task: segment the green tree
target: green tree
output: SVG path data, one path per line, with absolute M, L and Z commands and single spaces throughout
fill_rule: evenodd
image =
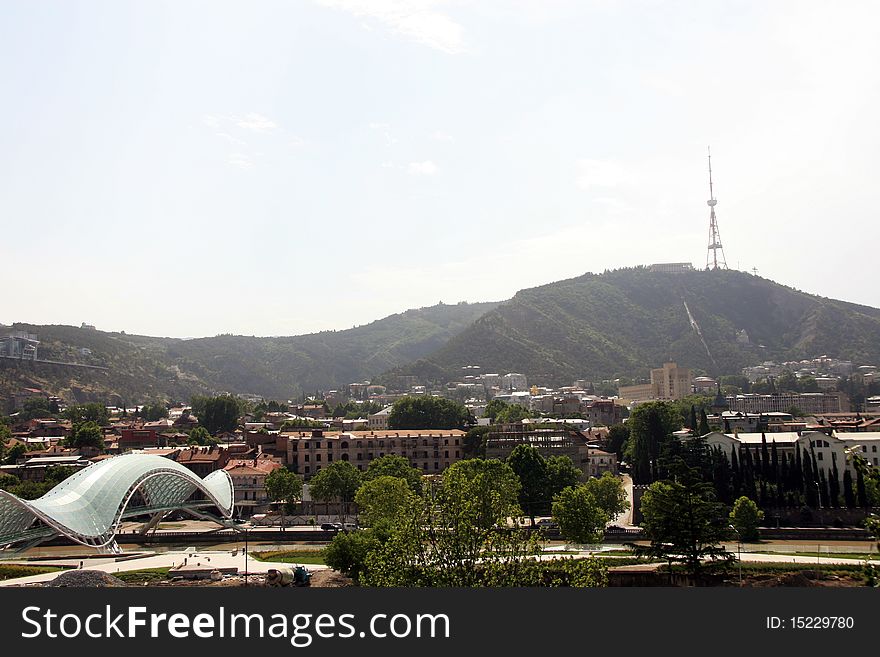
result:
M 518 404 L 512 404 L 498 412 L 495 418 L 495 423 L 499 424 L 506 423 L 518 423 L 527 418 L 531 415 L 527 409 Z
M 309 484 L 310 493 L 313 499 L 325 502 L 337 500 L 343 505 L 343 516 L 347 513 L 348 504 L 352 502 L 357 491 L 361 484 L 362 476 L 355 466 L 346 461 L 336 461 L 323 468 L 312 477 Z
M 373 532 L 369 530 L 362 531 L 337 533 L 324 551 L 325 563 L 332 568 L 357 581 L 361 581 L 366 570 L 367 556 L 381 547 L 381 542 Z
M 104 436 L 102 428 L 95 421 L 85 421 L 74 425 L 70 436 L 66 441 L 69 446 L 76 449 L 80 449 L 92 447 L 100 450 L 104 450 Z
M 47 468 L 45 476 L 45 483 L 51 488 L 63 481 L 77 472 L 77 469 L 70 466 L 55 465 Z
M 383 526 L 389 527 L 397 521 L 416 500 L 416 495 L 409 487 L 406 480 L 398 477 L 382 475 L 371 479 L 364 482 L 357 491 L 354 500 L 358 508 L 359 523 L 373 528 Z
M 461 404 L 447 399 L 436 397 L 418 397 L 408 396 L 396 400 L 388 417 L 388 425 L 390 429 L 464 429 L 471 423 L 472 418 L 468 410 Z
M 616 424 L 609 427 L 608 434 L 608 449 L 617 455 L 618 461 L 622 461 L 624 449 L 630 434 L 629 428 L 623 424 Z
M 219 441 L 215 438 L 203 427 L 200 426 L 193 429 L 189 432 L 189 443 L 192 444 L 203 445 L 218 444 Z
M 20 479 L 14 475 L 5 473 L 1 473 L 0 476 L 0 490 L 8 490 L 16 486 L 20 483 Z
M 432 487 L 399 518 L 387 540 L 368 554 L 362 583 L 373 586 L 468 586 L 519 585 L 524 581 L 537 548 L 537 534 L 532 534 L 520 527 L 521 512 L 517 505 L 520 480 L 507 464 L 497 460 L 470 459 L 456 463 L 445 471 L 440 482 Z
M 142 407 L 141 416 L 145 421 L 152 422 L 168 417 L 168 410 L 165 404 L 160 403 L 156 403 L 148 404 Z
M 485 458 L 485 439 L 490 430 L 490 426 L 474 426 L 468 430 L 463 441 L 463 454 L 464 458 Z
M 87 404 L 73 405 L 69 406 L 65 412 L 65 416 L 75 425 L 77 424 L 91 422 L 101 426 L 106 426 L 109 422 L 109 413 L 107 409 L 103 404 L 95 403 L 85 403 Z
M 363 476 L 364 481 L 370 481 L 379 477 L 388 476 L 403 479 L 414 494 L 421 494 L 423 487 L 423 478 L 421 472 L 417 469 L 410 466 L 408 459 L 395 455 L 385 455 L 385 456 L 372 460 Z
M 527 444 L 519 444 L 511 452 L 506 461 L 510 467 L 518 477 L 521 485 L 518 498 L 520 506 L 529 517 L 532 525 L 534 525 L 534 518 L 537 512 L 547 506 L 547 496 L 548 480 L 547 465 L 539 450 L 535 446 Z
M 650 547 L 637 549 L 637 552 L 663 558 L 671 563 L 677 561 L 682 562 L 691 574 L 697 577 L 701 571 L 703 560 L 708 557 L 711 561 L 728 560 L 733 556 L 717 544 L 729 537 L 726 507 L 715 501 L 713 486 L 700 480 L 699 473 L 680 462 L 673 468 L 675 479 L 654 482 L 642 496 L 641 509 L 644 518 L 642 525 L 650 542 Z
M 213 397 L 207 397 L 197 396 L 192 399 L 191 406 L 201 425 L 213 435 L 225 431 L 233 431 L 238 425 L 238 420 L 243 410 L 243 401 L 230 395 L 221 395 Z
M 41 396 L 26 399 L 23 404 L 22 409 L 19 413 L 18 418 L 22 420 L 49 418 L 53 417 L 53 413 L 50 407 L 50 403 L 48 399 Z
M 666 445 L 674 440 L 672 433 L 681 428 L 681 416 L 679 411 L 667 402 L 658 401 L 639 404 L 633 411 L 628 422 L 630 434 L 626 450 L 626 456 L 632 467 L 632 475 L 634 484 L 648 484 L 660 478 L 660 457 Z
M 571 458 L 565 455 L 554 455 L 546 458 L 546 486 L 545 499 L 549 505 L 555 496 L 564 489 L 571 486 L 575 486 L 580 482 L 583 477 L 583 473 L 574 463 Z
M 743 542 L 754 542 L 758 540 L 758 527 L 765 514 L 758 507 L 754 501 L 745 496 L 741 496 L 735 502 L 732 510 L 729 515 L 730 522 L 739 534 Z
M 518 500 L 521 485 L 518 477 L 509 465 L 494 459 L 470 459 L 455 463 L 444 472 L 439 493 L 440 499 L 454 517 L 465 519 L 468 526 L 473 525 L 483 530 L 489 530 L 501 523 L 506 524 L 508 517 L 517 517 L 522 515 Z
M 494 399 L 489 401 L 484 412 L 484 417 L 488 417 L 492 423 L 495 423 L 497 415 L 502 411 L 508 408 L 509 404 L 502 400 L 498 399 Z
M 24 443 L 16 442 L 7 450 L 5 464 L 14 464 L 27 452 L 27 448 Z
M 588 479 L 584 485 L 593 496 L 600 510 L 611 520 L 629 509 L 629 501 L 621 479 L 606 471 L 601 477 Z
M 552 516 L 559 526 L 562 537 L 568 542 L 584 544 L 589 543 L 599 543 L 602 539 L 604 526 L 610 518 L 602 509 L 591 491 L 585 484 L 563 489 L 554 499 L 552 506 Z
M 285 513 L 292 513 L 296 502 L 302 498 L 303 488 L 303 482 L 300 477 L 284 468 L 277 468 L 267 475 L 265 481 L 266 493 L 270 500 L 276 503 L 282 503 L 282 528 L 284 525 Z

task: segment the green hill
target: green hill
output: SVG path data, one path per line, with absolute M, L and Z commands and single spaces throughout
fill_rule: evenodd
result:
M 522 291 L 484 315 L 429 357 L 395 370 L 393 374 L 415 374 L 432 381 L 456 380 L 463 365 L 480 365 L 483 372 L 522 372 L 537 384 L 566 385 L 578 378 L 645 377 L 649 368 L 658 366 L 666 359 L 714 375 L 740 372 L 740 368 L 767 360 L 794 360 L 825 354 L 862 363 L 880 363 L 880 313 L 878 309 L 810 295 L 740 271 L 695 271 L 677 274 L 656 273 L 646 268 L 616 270 L 599 275 L 591 274 Z M 702 333 L 707 348 L 689 322 L 685 302 Z M 748 345 L 737 340 L 737 333 L 744 329 L 749 337 Z
M 10 330 L 24 330 L 39 335 L 39 358 L 108 367 L 108 372 L 0 359 L 0 398 L 9 399 L 14 390 L 29 386 L 38 387 L 71 400 L 122 401 L 131 402 L 162 398 L 187 399 L 193 394 L 224 391 L 255 394 L 283 400 L 320 389 L 325 390 L 365 379 L 435 351 L 497 303 L 459 304 L 412 309 L 356 328 L 289 337 L 266 338 L 228 335 L 188 340 L 110 333 L 68 326 L 16 324 L 0 333 L 5 334 Z

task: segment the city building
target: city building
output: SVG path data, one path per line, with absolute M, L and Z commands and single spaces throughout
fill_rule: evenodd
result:
M 593 476 L 606 470 L 617 473 L 616 456 L 603 450 L 590 442 L 586 434 L 567 425 L 547 426 L 540 424 L 504 424 L 493 426 L 486 436 L 486 457 L 505 460 L 518 445 L 527 444 L 536 447 L 545 458 L 558 455 L 569 457 L 575 465 L 588 477 Z
M 836 392 L 797 393 L 786 392 L 784 393 L 727 395 L 726 400 L 730 411 L 740 411 L 748 413 L 788 412 L 795 408 L 808 415 L 822 415 L 830 413 L 839 413 L 843 411 L 844 401 L 844 394 Z
M 265 481 L 267 476 L 272 472 L 283 467 L 281 463 L 271 458 L 263 457 L 256 457 L 249 459 L 230 459 L 223 469 L 228 473 L 232 480 L 235 498 L 235 505 L 239 508 L 241 515 L 250 515 L 271 502 L 266 491 Z
M 289 467 L 307 479 L 325 466 L 336 461 L 348 461 L 364 472 L 373 460 L 388 455 L 396 455 L 407 459 L 413 467 L 425 474 L 438 474 L 463 457 L 465 431 L 458 430 L 402 430 L 327 432 L 316 429 L 309 432 L 287 433 L 287 462 Z
M 374 414 L 368 415 L 368 430 L 381 431 L 388 429 L 388 418 L 392 410 L 393 406 L 388 406 Z

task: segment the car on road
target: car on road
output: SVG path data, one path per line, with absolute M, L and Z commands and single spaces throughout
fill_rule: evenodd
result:
M 339 531 L 343 529 L 343 525 L 340 523 L 324 523 L 320 526 L 323 531 Z

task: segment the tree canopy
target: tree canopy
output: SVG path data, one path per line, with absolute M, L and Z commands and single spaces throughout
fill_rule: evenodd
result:
M 555 496 L 552 507 L 552 513 L 554 520 L 558 523 L 561 535 L 567 541 L 580 544 L 597 543 L 602 540 L 604 527 L 610 518 L 601 508 L 593 493 L 584 483 L 580 485 L 567 487 Z
M 283 502 L 285 509 L 288 513 L 293 511 L 293 506 L 298 500 L 302 498 L 303 488 L 303 482 L 301 478 L 292 472 L 284 468 L 278 468 L 269 473 L 266 477 L 265 484 L 267 495 L 273 502 Z
M 355 466 L 346 461 L 336 461 L 319 470 L 311 479 L 309 483 L 309 488 L 312 498 L 319 501 L 327 502 L 337 500 L 345 504 L 353 501 L 356 493 L 361 484 L 362 476 Z
M 396 401 L 393 406 L 388 418 L 388 425 L 390 429 L 459 429 L 463 430 L 472 422 L 472 417 L 467 409 L 461 404 L 451 400 L 437 397 L 407 396 Z
M 421 472 L 417 469 L 410 466 L 406 458 L 390 454 L 371 461 L 366 471 L 363 475 L 363 480 L 367 482 L 379 477 L 388 476 L 399 478 L 405 481 L 413 493 L 421 494 L 423 487 L 423 480 Z

